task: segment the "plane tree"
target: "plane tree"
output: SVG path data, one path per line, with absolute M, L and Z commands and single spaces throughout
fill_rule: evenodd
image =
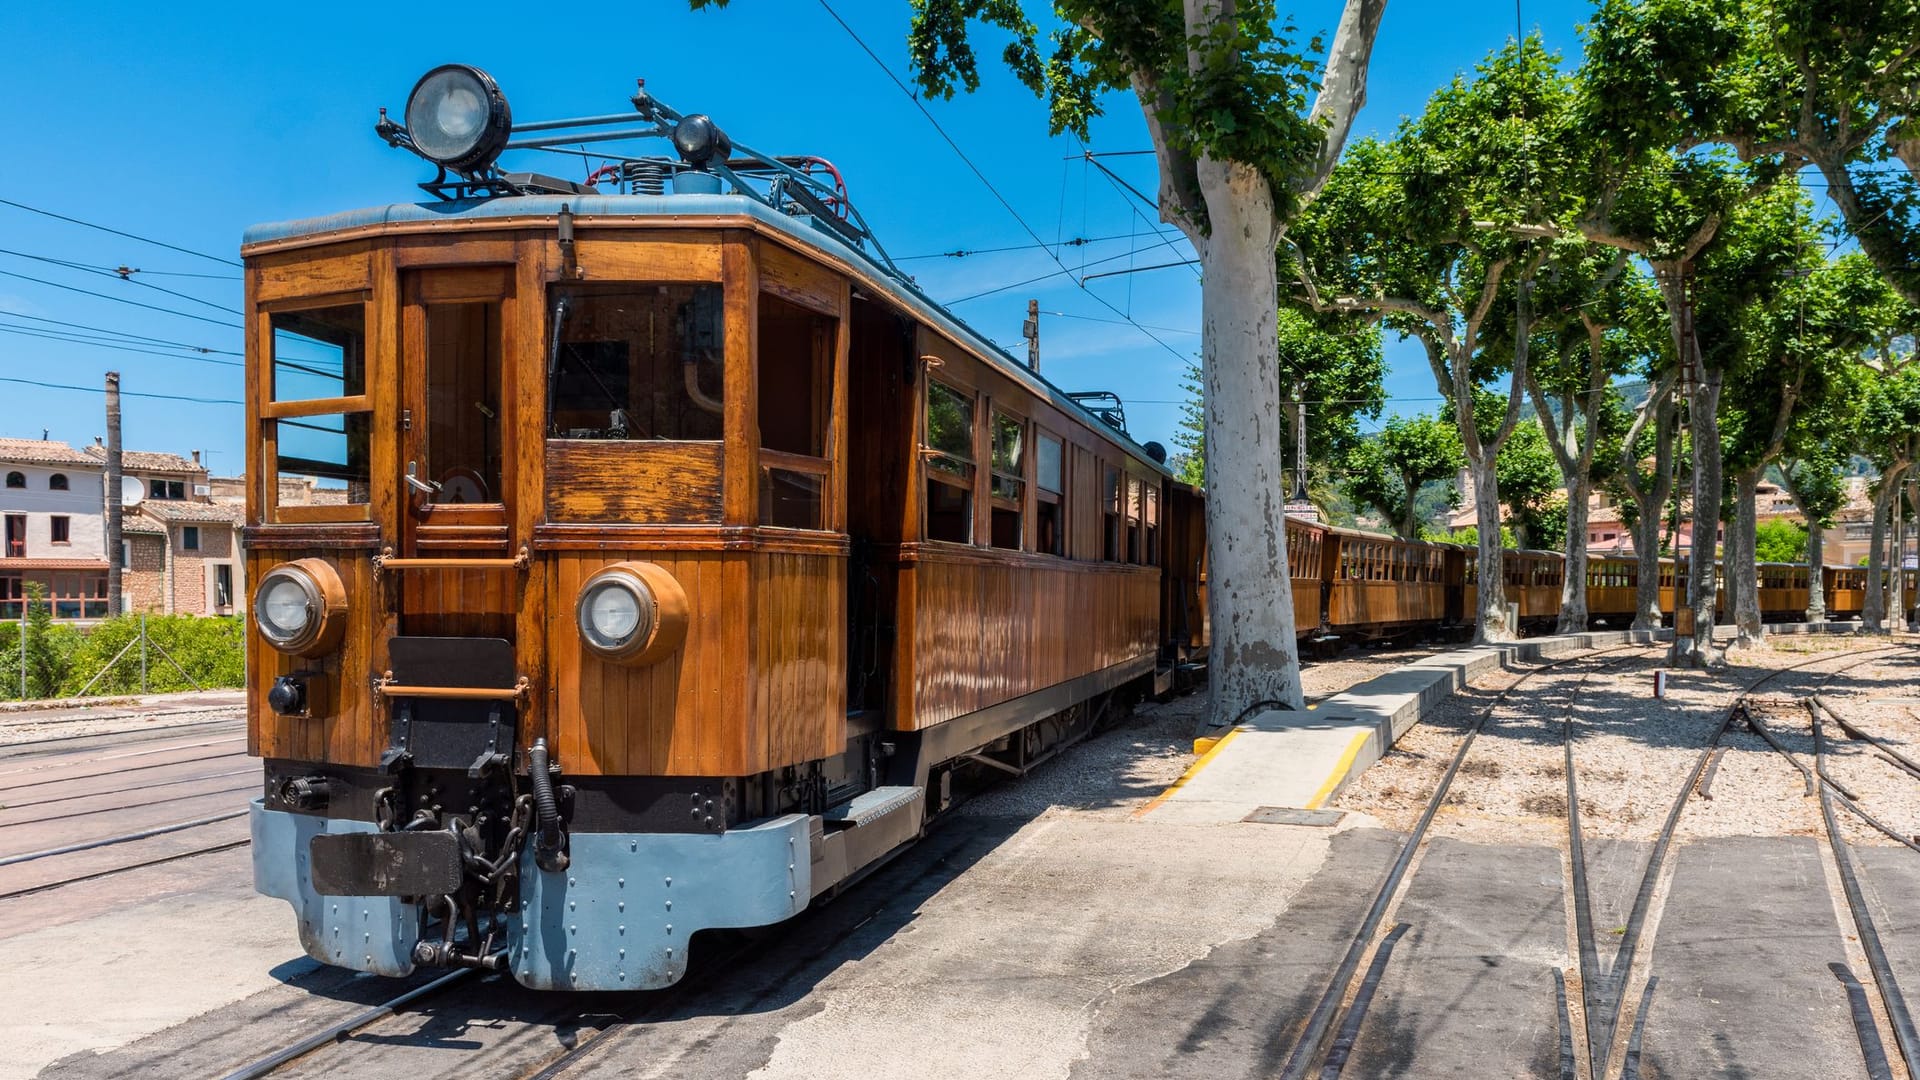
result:
M 1441 416 L 1417 415 L 1391 418 L 1376 437 L 1360 440 L 1348 454 L 1343 488 L 1350 498 L 1373 509 L 1388 521 L 1397 534 L 1407 540 L 1420 540 L 1422 523 L 1416 508 L 1421 491 L 1427 484 L 1452 479 L 1465 462 L 1456 426 Z
M 982 26 L 1005 42 L 1000 56 L 1016 77 L 1048 104 L 1052 131 L 1086 135 L 1107 91 L 1131 90 L 1145 119 L 1159 171 L 1158 214 L 1192 241 L 1203 272 L 1201 314 L 1212 670 L 1210 713 L 1216 723 L 1230 723 L 1261 704 L 1303 707 L 1286 552 L 1282 474 L 1283 388 L 1278 363 L 1275 248 L 1291 222 L 1316 196 L 1337 161 L 1364 97 L 1369 61 L 1387 0 L 1345 0 L 1331 40 L 1305 39 L 1264 0 L 1053 0 L 1054 27 L 1041 30 L 1016 0 L 913 0 L 908 54 L 921 91 L 935 99 L 978 88 L 981 72 L 972 37 Z
M 1421 342 L 1440 394 L 1449 402 L 1473 483 L 1478 538 L 1476 642 L 1502 641 L 1513 637 L 1504 598 L 1498 455 L 1520 423 L 1530 341 L 1532 283 L 1563 231 L 1551 223 L 1561 210 L 1556 140 L 1569 95 L 1569 81 L 1536 36 L 1494 51 L 1469 79 L 1459 76 L 1432 96 L 1422 116 L 1403 122 L 1392 141 L 1364 140 L 1351 146 L 1324 190 L 1291 232 L 1300 284 L 1296 299 L 1315 310 L 1372 315 L 1385 327 Z M 1511 350 L 1488 350 L 1483 339 L 1494 325 L 1509 319 Z M 1506 389 L 1483 426 L 1478 391 L 1502 381 Z

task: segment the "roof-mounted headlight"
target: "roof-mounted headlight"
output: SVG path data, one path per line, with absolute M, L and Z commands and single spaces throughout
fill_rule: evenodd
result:
M 417 83 L 408 100 L 405 113 L 407 132 L 416 151 L 428 159 L 455 172 L 469 173 L 488 168 L 504 149 L 511 134 L 512 122 L 507 100 L 489 74 L 470 65 L 448 64 L 431 70 Z
M 605 660 L 639 666 L 657 661 L 679 648 L 685 637 L 688 608 L 684 590 L 668 571 L 654 563 L 624 562 L 601 569 L 582 585 L 576 603 L 576 622 L 585 646 Z
M 274 567 L 263 576 L 254 594 L 253 613 L 256 625 L 267 642 L 280 652 L 307 657 L 320 656 L 337 648 L 346 626 L 346 592 L 334 567 L 320 559 L 304 559 Z
M 731 153 L 731 143 L 727 136 L 708 115 L 696 113 L 685 117 L 676 123 L 672 133 L 672 142 L 683 161 L 697 169 L 706 169 L 716 158 L 723 164 Z

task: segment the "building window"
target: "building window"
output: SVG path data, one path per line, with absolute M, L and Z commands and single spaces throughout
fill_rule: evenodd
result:
M 9 489 L 24 489 L 26 486 L 26 481 L 24 473 L 17 471 L 11 471 L 6 474 L 5 487 Z
M 54 515 L 50 517 L 51 527 L 51 534 L 50 539 L 53 544 L 70 544 L 70 517 L 66 515 Z
M 4 521 L 4 532 L 5 556 L 14 558 L 25 557 L 27 553 L 26 537 L 27 525 L 27 517 L 23 514 L 6 514 Z
M 158 479 L 150 480 L 150 497 L 165 500 L 181 500 L 187 497 L 184 481 L 169 481 Z
M 131 552 L 132 554 L 132 542 L 124 539 L 121 543 L 120 556 L 120 566 L 123 570 L 131 569 L 132 563 Z
M 24 580 L 21 574 L 0 574 L 0 620 L 20 620 L 24 613 Z
M 200 529 L 196 526 L 184 526 L 182 530 L 182 551 L 200 551 Z
M 107 582 L 105 573 L 61 573 L 53 575 L 51 596 L 53 607 L 53 614 L 56 619 L 104 618 L 107 614 Z
M 216 607 L 225 609 L 232 606 L 232 566 L 228 564 L 220 564 L 215 567 L 214 590 L 214 600 Z
M 58 491 L 69 491 L 69 482 L 68 478 L 65 474 L 55 473 L 50 476 L 48 483 L 49 490 Z

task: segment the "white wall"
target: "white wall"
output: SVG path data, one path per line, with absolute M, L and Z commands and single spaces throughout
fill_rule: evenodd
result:
M 26 475 L 26 489 L 11 489 L 0 486 L 0 514 L 27 514 L 27 558 L 105 558 L 103 472 L 83 465 L 63 466 L 0 463 L 0 479 L 7 473 L 17 471 Z M 57 545 L 51 542 L 52 516 L 68 516 L 70 543 Z M 49 490 L 49 478 L 57 473 L 67 476 L 69 491 Z

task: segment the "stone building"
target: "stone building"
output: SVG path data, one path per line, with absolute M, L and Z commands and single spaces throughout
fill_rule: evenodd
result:
M 44 439 L 0 439 L 0 615 L 0 619 L 20 619 L 28 583 L 46 587 L 56 620 L 85 622 L 105 617 L 108 604 L 106 586 L 109 553 L 105 549 L 105 448 L 98 443 L 78 450 L 63 442 Z M 197 452 L 190 458 L 166 453 L 123 451 L 123 498 L 139 500 L 123 507 L 121 559 L 126 610 L 164 614 L 238 614 L 245 603 L 238 535 L 244 517 L 238 508 L 213 502 L 208 477 Z

